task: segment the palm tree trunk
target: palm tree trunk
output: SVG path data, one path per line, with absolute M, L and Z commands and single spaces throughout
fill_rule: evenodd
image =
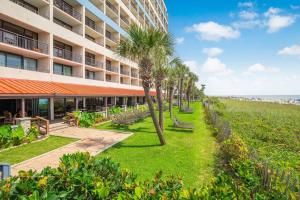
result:
M 149 109 L 152 119 L 154 125 L 158 136 L 160 141 L 161 146 L 162 145 L 165 145 L 166 143 L 164 136 L 156 116 L 155 111 L 152 100 L 151 101 L 150 88 L 146 87 L 143 87 L 144 89 L 146 99 Z
M 164 130 L 164 120 L 163 111 L 164 113 L 163 109 L 163 105 L 162 92 L 160 83 L 156 83 L 156 87 L 157 101 L 158 108 L 159 114 L 159 123 L 162 133 Z
M 178 102 L 180 102 L 179 107 L 179 111 L 181 111 L 182 107 L 182 97 L 183 83 L 183 79 L 180 79 L 180 84 L 179 97 L 180 101 Z
M 179 108 L 180 102 L 179 94 L 180 92 L 180 79 L 178 80 L 177 93 L 177 104 Z
M 170 116 L 172 119 L 172 114 L 173 100 L 173 92 L 174 88 L 172 87 L 171 87 L 169 89 L 169 110 Z

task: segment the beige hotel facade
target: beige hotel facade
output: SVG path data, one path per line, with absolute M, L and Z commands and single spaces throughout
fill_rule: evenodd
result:
M 163 0 L 0 0 L 0 115 L 8 111 L 14 114 L 20 113 L 21 117 L 30 116 L 41 116 L 51 120 L 59 119 L 67 112 L 77 109 L 97 110 L 113 105 L 134 105 L 145 101 L 137 63 L 117 55 L 115 51 L 119 41 L 124 40 L 127 36 L 126 30 L 133 23 L 143 27 L 156 27 L 164 31 L 168 32 L 168 19 L 166 6 Z

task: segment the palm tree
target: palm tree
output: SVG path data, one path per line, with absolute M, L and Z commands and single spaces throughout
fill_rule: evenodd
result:
M 168 95 L 169 105 L 169 109 L 170 117 L 172 117 L 172 113 L 173 101 L 174 92 L 176 84 L 177 67 L 182 64 L 181 60 L 177 57 L 173 59 L 169 62 L 169 68 L 168 72 L 167 85 Z
M 183 91 L 184 79 L 187 75 L 189 71 L 189 69 L 186 65 L 182 64 L 177 66 L 178 82 L 178 100 L 179 110 L 182 110 L 182 97 Z
M 157 118 L 151 97 L 150 91 L 153 86 L 152 74 L 154 63 L 153 61 L 157 51 L 162 52 L 166 49 L 171 46 L 171 40 L 168 34 L 152 28 L 148 29 L 142 29 L 136 25 L 132 25 L 128 31 L 128 38 L 125 40 L 120 42 L 117 49 L 118 54 L 124 57 L 127 57 L 138 62 L 140 70 L 140 76 L 142 80 L 142 84 L 149 109 L 155 128 L 161 144 L 162 145 L 166 144 L 165 139 Z
M 196 82 L 198 82 L 198 76 L 192 72 L 189 72 L 187 87 L 186 96 L 187 96 L 188 108 L 190 107 L 190 99 L 193 88 L 194 87 Z

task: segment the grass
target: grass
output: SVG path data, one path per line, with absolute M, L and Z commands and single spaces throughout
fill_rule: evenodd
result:
M 225 104 L 225 108 L 218 109 L 219 111 L 225 119 L 229 121 L 235 133 L 240 135 L 249 147 L 256 150 L 260 158 L 274 165 L 282 168 L 294 170 L 300 174 L 300 106 L 292 105 L 285 105 L 274 103 L 255 102 L 231 100 L 227 100 L 223 99 L 221 102 Z
M 216 145 L 215 140 L 210 131 L 206 126 L 204 119 L 204 115 L 202 107 L 199 103 L 192 105 L 195 113 L 191 114 L 180 113 L 176 108 L 174 114 L 183 121 L 192 122 L 196 125 L 194 131 L 174 128 L 168 112 L 165 112 L 165 134 L 167 145 L 163 146 L 160 146 L 151 118 L 148 118 L 132 125 L 127 128 L 116 128 L 111 126 L 110 123 L 101 125 L 97 128 L 112 130 L 133 132 L 134 135 L 99 155 L 98 157 L 111 157 L 113 161 L 115 161 L 121 164 L 121 168 L 130 170 L 137 174 L 140 180 L 153 178 L 156 172 L 162 170 L 164 175 L 177 175 L 183 178 L 184 183 L 188 187 L 197 187 L 213 176 L 214 161 L 216 149 Z
M 1 152 L 0 153 L 0 163 L 5 163 L 14 164 L 19 163 L 26 160 L 42 154 L 58 148 L 64 146 L 68 144 L 76 141 L 76 139 L 68 138 L 54 136 L 50 136 L 46 139 L 42 141 L 24 145 L 19 147 L 14 148 Z

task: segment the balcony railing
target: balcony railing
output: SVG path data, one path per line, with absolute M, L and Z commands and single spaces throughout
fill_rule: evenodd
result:
M 101 26 L 100 28 L 100 26 L 96 24 L 94 25 L 95 24 L 86 23 L 86 27 L 87 26 L 92 29 L 103 35 L 103 30 Z
M 107 1 L 106 0 L 106 5 L 116 14 L 118 14 L 118 10 L 113 6 L 113 4 Z
M 129 76 L 130 74 L 130 72 L 123 69 L 121 69 L 120 72 L 121 74 Z
M 10 0 L 10 1 L 15 3 L 20 6 L 37 14 L 48 19 L 50 18 L 49 15 L 48 15 L 44 13 L 39 13 L 37 9 L 35 9 L 29 5 L 22 2 L 23 1 L 17 0 Z
M 106 68 L 107 71 L 109 71 L 113 72 L 118 73 L 119 71 L 117 67 L 115 67 L 107 65 Z
M 116 43 L 118 42 L 116 38 L 111 34 L 106 33 L 106 37 L 112 41 Z
M 39 52 L 39 53 L 48 54 L 49 52 L 48 47 L 50 46 L 46 43 L 40 42 L 40 41 L 29 38 L 12 32 L 2 29 L 0 29 L 0 42 L 8 44 L 14 46 L 29 50 Z
M 78 54 L 72 52 L 61 48 L 55 47 L 53 47 L 53 53 L 55 57 L 57 57 L 80 63 L 82 62 L 82 56 Z
M 138 78 L 138 73 L 133 73 L 132 71 L 131 76 L 133 76 L 131 77 Z
M 96 60 L 89 57 L 85 57 L 85 64 L 91 66 L 99 68 L 103 68 L 103 62 L 97 61 Z
M 70 15 L 76 19 L 80 21 L 81 21 L 82 17 L 83 16 L 72 7 L 68 4 L 62 0 L 54 0 L 54 5 L 58 8 L 65 12 L 66 13 Z
M 129 25 L 131 23 L 129 21 L 125 16 L 121 15 L 120 16 L 121 20 L 126 24 Z

